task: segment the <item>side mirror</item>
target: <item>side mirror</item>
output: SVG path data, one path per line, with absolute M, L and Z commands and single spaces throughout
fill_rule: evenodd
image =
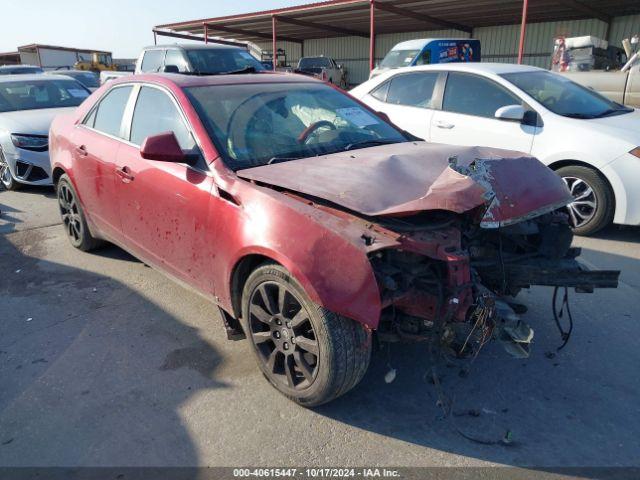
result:
M 188 163 L 188 156 L 182 150 L 173 132 L 167 132 L 150 136 L 144 140 L 140 149 L 140 153 L 143 159 L 167 162 L 182 163 Z
M 524 118 L 526 110 L 520 105 L 508 105 L 498 109 L 495 113 L 495 118 L 502 120 L 522 122 Z
M 169 64 L 167 65 L 166 65 L 162 68 L 162 72 L 167 73 L 179 73 L 179 69 L 178 66 Z
M 392 123 L 389 116 L 384 112 L 380 111 L 376 111 L 377 115 L 382 118 L 386 122 L 391 124 Z
M 336 65 L 337 69 L 341 70 L 343 67 L 343 65 L 342 64 L 338 64 Z

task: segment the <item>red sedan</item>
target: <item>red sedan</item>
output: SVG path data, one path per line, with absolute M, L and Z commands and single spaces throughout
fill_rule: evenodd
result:
M 101 87 L 72 114 L 56 118 L 50 132 L 51 163 L 64 225 L 73 246 L 88 251 L 104 240 L 115 243 L 147 263 L 211 299 L 220 307 L 229 339 L 250 338 L 262 372 L 278 390 L 302 405 L 315 406 L 347 392 L 362 379 L 369 362 L 374 334 L 381 341 L 426 341 L 435 350 L 473 358 L 490 337 L 498 338 L 512 355 L 526 356 L 534 332 L 517 317 L 511 296 L 533 284 L 589 289 L 616 286 L 617 272 L 587 272 L 576 262 L 566 215 L 556 211 L 573 200 L 560 178 L 535 159 L 514 152 L 429 144 L 413 138 L 346 94 L 317 80 L 294 75 L 262 74 L 199 76 L 160 74 L 125 77 Z

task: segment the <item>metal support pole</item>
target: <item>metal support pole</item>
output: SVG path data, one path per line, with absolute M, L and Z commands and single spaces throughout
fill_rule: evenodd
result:
M 524 49 L 526 32 L 526 28 L 528 5 L 528 0 L 523 0 L 523 5 L 521 25 L 519 45 L 518 54 L 518 64 L 521 64 L 523 59 L 524 53 Z
M 273 71 L 276 71 L 277 57 L 277 46 L 276 23 L 276 17 L 274 14 L 272 17 L 272 55 Z
M 155 31 L 153 32 L 154 40 L 154 45 L 157 45 L 157 35 Z
M 207 44 L 208 44 L 208 26 L 205 22 L 204 27 L 204 43 Z
M 370 0 L 370 31 L 369 54 L 369 67 L 371 72 L 375 67 L 375 5 L 374 0 Z

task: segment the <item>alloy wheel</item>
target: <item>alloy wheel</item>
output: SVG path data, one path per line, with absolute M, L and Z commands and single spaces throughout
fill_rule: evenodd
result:
M 79 243 L 82 241 L 83 229 L 82 220 L 77 201 L 73 192 L 68 185 L 63 183 L 59 186 L 58 193 L 58 200 L 62 219 L 67 233 L 74 243 Z
M 574 199 L 567 207 L 572 227 L 577 228 L 587 224 L 595 216 L 598 206 L 597 199 L 592 187 L 584 180 L 578 177 L 566 176 L 563 179 Z
M 11 184 L 12 180 L 11 172 L 7 163 L 4 158 L 3 154 L 0 151 L 0 180 L 4 186 L 8 186 Z
M 309 314 L 295 294 L 284 285 L 274 282 L 264 282 L 257 287 L 251 295 L 249 307 L 249 325 L 251 337 L 259 357 L 271 379 L 290 389 L 301 390 L 308 388 L 314 381 L 317 375 L 319 362 L 319 344 Z

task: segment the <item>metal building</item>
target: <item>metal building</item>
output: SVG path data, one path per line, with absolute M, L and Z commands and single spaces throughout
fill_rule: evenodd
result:
M 609 40 L 610 44 L 619 46 L 622 39 L 640 32 L 640 0 L 480 0 L 473 2 L 458 0 L 329 0 L 305 5 L 229 16 L 208 18 L 155 26 L 154 37 L 159 35 L 205 41 L 217 35 L 238 42 L 252 42 L 265 51 L 285 50 L 292 65 L 302 56 L 323 54 L 334 58 L 348 68 L 350 83 L 359 83 L 366 79 L 371 68 L 399 41 L 416 38 L 476 38 L 481 41 L 483 61 L 524 63 L 549 68 L 554 38 L 558 36 L 573 36 L 592 35 Z

